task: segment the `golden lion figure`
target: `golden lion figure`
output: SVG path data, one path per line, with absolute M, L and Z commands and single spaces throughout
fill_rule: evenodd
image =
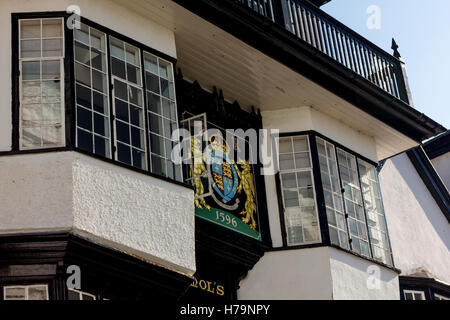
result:
M 237 190 L 238 193 L 241 193 L 242 189 L 243 189 L 246 195 L 245 209 L 239 214 L 246 216 L 241 220 L 245 223 L 250 225 L 249 226 L 252 230 L 256 230 L 256 222 L 254 216 L 256 212 L 255 195 L 255 189 L 254 185 L 253 176 L 251 172 L 251 167 L 248 161 L 245 161 L 242 165 L 242 172 L 239 171 L 236 165 L 235 166 L 239 176 L 241 182 Z
M 211 207 L 205 203 L 206 202 L 204 198 L 200 198 L 198 197 L 204 194 L 204 187 L 202 181 L 202 177 L 207 177 L 207 172 L 206 167 L 203 160 L 202 145 L 202 140 L 198 138 L 192 137 L 191 140 L 191 144 L 193 159 L 193 164 L 191 168 L 191 172 L 190 173 L 193 180 L 193 185 L 195 189 L 195 204 L 197 208 L 202 209 L 203 207 L 210 211 Z

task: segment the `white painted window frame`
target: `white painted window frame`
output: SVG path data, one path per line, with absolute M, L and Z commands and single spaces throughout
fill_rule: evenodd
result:
M 64 72 L 65 46 L 65 37 L 64 18 L 40 18 L 18 19 L 18 40 L 19 76 L 19 150 L 33 150 L 46 149 L 50 146 L 42 146 L 42 132 L 41 135 L 41 147 L 32 146 L 34 147 L 23 147 L 22 120 L 22 111 L 23 99 L 22 95 L 23 91 L 22 81 L 22 62 L 40 62 L 40 77 L 39 82 L 42 83 L 42 61 L 51 61 L 60 60 L 60 88 L 61 122 L 61 133 L 62 135 L 60 144 L 52 146 L 50 148 L 64 147 L 66 145 L 65 114 L 65 76 Z M 21 21 L 40 21 L 40 38 L 23 39 L 26 40 L 41 40 L 41 49 L 40 47 L 41 56 L 32 58 L 21 58 Z M 44 39 L 62 39 L 62 57 L 43 57 L 43 46 L 42 44 Z M 62 37 L 54 38 L 43 38 L 42 29 L 43 31 L 43 20 L 60 20 L 62 28 Z M 41 86 L 41 98 L 42 96 L 42 84 Z
M 357 218 L 358 217 L 354 218 L 349 215 L 346 201 L 350 202 L 356 207 L 357 203 L 352 199 L 347 199 L 344 192 L 342 196 L 344 204 L 344 208 L 347 218 L 346 217 L 348 235 L 349 239 L 355 238 L 359 240 L 367 243 L 368 255 L 363 254 L 361 249 L 359 254 L 368 258 L 372 258 L 370 237 L 368 229 L 367 218 L 365 212 L 365 207 L 363 195 L 362 190 L 360 184 L 358 162 L 358 157 L 351 153 L 346 151 L 339 147 L 336 147 L 337 161 L 339 172 L 339 177 L 342 188 L 344 188 L 344 182 L 342 178 L 342 167 L 348 170 L 349 174 L 352 169 L 343 164 L 340 163 L 339 156 L 339 152 L 343 153 L 348 161 L 349 158 L 355 161 L 356 175 L 358 176 L 356 177 L 358 185 L 356 185 L 349 181 L 348 185 L 353 189 L 355 189 L 359 192 L 361 200 L 361 204 L 360 205 L 363 211 L 363 219 L 362 221 Z M 365 231 L 367 239 L 364 239 L 358 235 L 353 235 L 351 231 L 350 220 L 355 220 L 357 224 L 362 223 L 364 224 Z M 352 241 L 350 245 L 352 251 L 356 252 L 353 248 Z
M 137 85 L 133 83 L 116 76 L 111 75 L 111 79 L 113 87 L 112 95 L 113 103 L 113 111 L 112 115 L 114 120 L 113 121 L 114 138 L 113 145 L 116 151 L 115 153 L 114 160 L 123 163 L 119 159 L 118 147 L 118 143 L 126 146 L 130 148 L 131 166 L 133 166 L 133 156 L 132 149 L 138 150 L 144 153 L 145 166 L 138 169 L 144 170 L 148 170 L 149 166 L 147 159 L 148 150 L 147 149 L 147 136 L 145 124 L 145 118 L 144 119 L 144 126 L 141 128 L 131 124 L 130 113 L 128 109 L 129 115 L 129 122 L 123 121 L 117 118 L 116 105 L 116 99 L 131 105 L 131 101 L 125 101 L 117 97 L 116 96 L 116 81 L 122 82 L 127 85 L 127 90 L 128 100 L 130 94 L 128 88 L 130 86 L 139 89 L 141 92 L 142 104 L 143 104 L 140 108 L 142 109 L 143 115 L 145 117 L 146 107 L 144 101 L 143 91 L 143 87 Z M 131 128 L 133 127 L 144 132 L 144 148 L 142 149 L 132 146 L 131 137 Z M 117 121 L 125 124 L 129 127 L 129 131 L 130 143 L 128 144 L 117 139 Z
M 109 75 L 108 73 L 110 68 L 108 58 L 108 52 L 109 48 L 107 39 L 108 35 L 106 33 L 96 29 L 87 24 L 83 24 L 88 28 L 89 43 L 87 44 L 75 38 L 75 34 L 73 40 L 74 66 L 74 70 L 77 63 L 90 69 L 91 85 L 90 87 L 77 81 L 75 72 L 74 71 L 75 102 L 75 120 L 76 132 L 75 134 L 76 146 L 78 146 L 78 129 L 92 135 L 93 153 L 96 154 L 96 150 L 95 137 L 97 136 L 107 141 L 108 152 L 106 155 L 107 159 L 112 157 L 111 142 L 111 132 L 112 128 L 110 126 L 111 113 L 110 102 L 110 90 Z M 105 55 L 105 71 L 99 70 L 75 60 L 75 42 L 88 47 L 91 60 L 92 58 L 92 36 L 92 30 L 105 35 L 105 50 L 103 51 L 97 48 L 94 48 Z M 91 104 L 92 110 L 89 110 L 78 104 L 76 100 L 77 96 L 76 90 L 78 84 L 79 85 L 91 91 Z M 86 109 L 92 113 L 92 131 L 83 128 L 78 126 L 77 112 L 78 108 Z M 95 132 L 94 123 L 94 115 L 97 114 L 108 119 L 109 136 L 99 134 Z M 108 115 L 100 113 L 94 110 L 93 101 L 93 94 L 95 91 L 103 96 L 106 96 Z M 106 92 L 101 92 L 93 87 L 93 70 L 104 74 L 106 78 Z
M 322 243 L 322 238 L 320 224 L 320 220 L 318 211 L 316 189 L 314 177 L 312 156 L 311 151 L 311 144 L 309 136 L 307 135 L 297 135 L 278 137 L 276 139 L 276 150 L 277 162 L 279 170 L 280 182 L 280 188 L 283 210 L 284 224 L 286 231 L 286 242 L 288 247 L 301 246 Z M 314 241 L 307 241 L 295 243 L 288 243 L 287 226 L 287 220 L 285 212 L 286 208 L 284 196 L 283 191 L 283 187 L 282 174 L 296 173 L 298 172 L 309 172 L 312 180 L 313 198 L 316 217 L 317 222 L 318 240 Z M 308 151 L 310 163 L 310 167 L 306 168 L 286 170 L 282 170 L 279 166 L 279 162 L 280 152 L 279 143 L 280 139 L 290 138 L 293 147 L 293 139 L 301 137 L 305 137 L 307 141 L 308 147 Z M 292 148 L 292 154 L 295 154 L 294 150 Z M 302 228 L 303 236 L 304 240 L 304 233 Z M 294 159 L 294 166 L 295 164 L 295 157 Z
M 421 301 L 419 300 L 417 300 L 415 296 L 416 294 L 420 294 L 422 298 L 421 300 L 425 300 L 426 300 L 424 291 L 412 290 L 404 290 L 403 292 L 405 300 L 407 300 L 406 297 L 406 294 L 411 294 L 413 298 L 413 300 L 408 300 L 409 301 Z
M 332 228 L 338 231 L 338 238 L 340 243 L 339 245 L 347 249 L 350 249 L 349 238 L 348 223 L 345 217 L 346 214 L 345 209 L 344 196 L 340 191 L 339 193 L 342 211 L 341 213 L 344 219 L 344 224 L 345 229 L 339 228 L 337 225 L 337 215 L 336 211 L 337 205 L 331 183 L 331 176 L 332 178 L 330 167 L 328 160 L 331 160 L 326 153 L 327 167 L 327 174 L 330 179 L 330 185 L 331 189 L 330 192 L 332 196 L 333 208 L 327 206 L 324 198 L 325 203 L 325 207 L 332 210 L 336 218 L 336 227 L 328 223 L 328 229 Z M 319 139 L 323 142 L 325 147 L 325 151 L 327 154 L 327 147 L 330 146 L 334 152 L 336 168 L 335 168 L 337 176 L 339 190 L 341 190 L 341 178 L 339 174 L 339 163 L 336 154 L 336 146 L 333 144 L 322 138 L 317 136 L 316 139 L 316 144 Z M 345 246 L 341 243 L 340 232 L 345 233 Z M 319 163 L 319 170 L 322 171 L 322 169 L 320 166 L 320 155 L 318 151 Z M 325 190 L 326 191 L 323 185 L 322 186 L 325 194 Z
M 79 300 L 82 301 L 89 301 L 87 300 L 83 300 L 83 295 L 89 296 L 93 298 L 93 300 L 97 300 L 95 295 L 85 292 L 80 290 L 72 289 L 69 288 L 68 290 L 72 292 L 74 292 L 78 294 L 80 298 Z

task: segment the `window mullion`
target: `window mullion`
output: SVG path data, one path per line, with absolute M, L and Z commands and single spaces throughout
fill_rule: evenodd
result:
M 314 186 L 314 190 L 316 198 L 316 203 L 320 229 L 321 239 L 322 237 L 322 243 L 329 245 L 331 244 L 331 238 L 329 230 L 329 225 L 327 215 L 327 209 L 325 201 L 321 171 L 320 161 L 320 157 L 318 152 L 316 136 L 310 133 L 308 136 L 310 148 L 311 163 L 312 167 Z M 329 165 L 327 160 L 327 169 Z M 331 177 L 329 177 L 330 181 L 331 186 Z M 334 196 L 332 196 L 333 200 L 334 202 Z
M 115 139 L 115 117 L 114 96 L 113 92 L 114 90 L 114 86 L 112 78 L 112 69 L 110 47 L 110 37 L 105 33 L 106 66 L 106 70 L 108 79 L 108 88 L 107 88 L 109 95 L 108 99 L 109 101 L 109 111 L 110 135 L 110 139 L 109 143 L 111 152 L 111 159 L 116 160 L 117 154 L 117 149 Z
M 144 136 L 146 139 L 146 144 L 145 146 L 147 150 L 146 157 L 148 165 L 147 167 L 147 171 L 152 172 L 152 161 L 151 156 L 150 133 L 150 129 L 149 112 L 148 107 L 147 88 L 147 84 L 144 54 L 143 50 L 140 50 L 141 72 L 142 85 L 143 97 L 143 111 L 144 131 Z

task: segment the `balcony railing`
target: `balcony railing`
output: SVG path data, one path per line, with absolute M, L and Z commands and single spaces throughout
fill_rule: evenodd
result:
M 307 0 L 239 0 L 239 2 L 278 24 L 282 25 L 299 38 L 315 48 L 395 97 L 409 103 L 403 77 L 401 61 L 383 50 L 327 14 Z

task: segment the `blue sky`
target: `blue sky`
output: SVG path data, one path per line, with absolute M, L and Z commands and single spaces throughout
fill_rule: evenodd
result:
M 406 63 L 415 108 L 424 113 L 447 128 L 450 128 L 450 61 L 450 0 L 333 0 L 328 4 L 324 5 L 322 9 L 352 29 L 390 53 L 391 42 L 392 36 L 396 39 L 401 54 Z M 381 26 L 379 30 L 374 29 L 370 30 L 367 26 L 369 16 L 366 12 L 370 5 L 377 5 L 381 10 Z

